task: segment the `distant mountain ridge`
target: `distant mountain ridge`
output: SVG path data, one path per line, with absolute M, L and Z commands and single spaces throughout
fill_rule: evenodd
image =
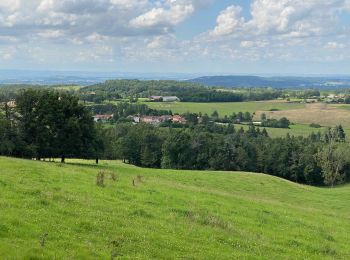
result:
M 207 86 L 212 86 L 229 88 L 244 87 L 261 87 L 284 88 L 325 88 L 323 89 L 332 88 L 350 88 L 350 77 L 294 77 L 271 77 L 249 76 L 205 76 L 203 77 L 195 78 L 188 81 L 195 83 L 201 84 Z

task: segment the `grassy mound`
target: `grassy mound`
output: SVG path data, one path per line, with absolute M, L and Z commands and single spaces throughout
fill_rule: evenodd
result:
M 144 169 L 126 165 L 116 162 L 102 162 L 100 166 L 95 166 L 91 162 L 71 161 L 65 165 L 55 163 L 28 161 L 16 159 L 0 158 L 0 258 L 53 259 L 71 258 L 136 259 L 174 259 L 178 258 L 201 259 L 264 258 L 269 259 L 350 258 L 349 232 L 350 228 L 350 186 L 344 186 L 333 189 L 326 189 L 303 186 L 273 177 L 258 174 L 240 173 L 184 171 Z

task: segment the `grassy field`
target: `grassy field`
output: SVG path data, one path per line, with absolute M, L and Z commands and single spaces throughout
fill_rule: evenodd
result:
M 243 173 L 184 171 L 143 169 L 114 162 L 102 162 L 100 166 L 95 166 L 91 162 L 73 161 L 65 165 L 54 163 L 18 160 L 0 157 L 0 259 L 112 259 L 214 259 L 350 259 L 349 233 L 350 227 L 350 186 L 346 185 L 332 189 L 309 187 L 296 184 L 267 175 Z M 118 179 L 113 182 L 108 172 L 104 188 L 96 185 L 96 175 L 101 170 L 114 173 Z
M 331 105 L 331 106 L 339 109 L 350 110 L 350 104 L 345 104 L 341 105 Z
M 279 118 L 284 117 L 288 118 L 291 122 L 299 124 L 307 124 L 314 123 L 319 124 L 323 126 L 335 126 L 341 124 L 345 127 L 350 128 L 350 114 L 349 110 L 343 109 L 344 105 L 339 107 L 339 106 L 330 105 L 323 103 L 316 103 L 314 104 L 308 104 L 302 109 L 293 109 L 282 111 L 271 111 L 267 112 L 263 111 L 257 111 L 255 117 L 256 119 L 260 118 L 261 114 L 264 113 L 266 114 L 268 118 Z
M 307 137 L 314 132 L 314 133 L 321 132 L 322 135 L 328 127 L 315 128 L 308 126 L 310 125 L 297 124 L 293 124 L 292 126 L 291 124 L 289 129 L 277 128 L 265 128 L 267 131 L 270 137 L 276 138 L 277 137 L 284 137 L 289 133 L 290 135 Z M 246 130 L 250 127 L 247 125 L 235 125 L 236 129 L 240 129 L 242 127 Z M 350 128 L 345 128 L 344 130 L 348 137 L 350 136 Z
M 80 90 L 83 86 L 73 85 L 71 86 L 55 86 L 55 89 L 58 90 L 72 91 L 76 91 Z
M 146 102 L 145 104 L 154 109 L 163 110 L 171 110 L 175 113 L 184 113 L 188 112 L 199 113 L 199 112 L 206 113 L 209 115 L 212 114 L 216 109 L 220 116 L 230 115 L 234 112 L 248 112 L 252 113 L 258 111 L 268 111 L 272 109 L 285 110 L 300 109 L 305 108 L 304 104 L 293 103 L 289 103 L 282 101 L 264 101 L 262 102 L 245 102 L 223 103 L 201 103 L 179 102 Z

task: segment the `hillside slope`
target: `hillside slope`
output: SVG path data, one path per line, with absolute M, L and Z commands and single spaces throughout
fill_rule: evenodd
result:
M 89 162 L 73 161 L 65 165 L 54 163 L 19 160 L 0 157 L 0 258 L 35 258 L 56 259 L 69 258 L 92 259 L 96 258 L 149 259 L 229 259 L 236 258 L 291 259 L 350 258 L 349 232 L 350 228 L 350 186 L 344 186 L 332 189 L 314 188 L 291 183 L 277 178 L 259 174 L 143 169 L 114 162 L 102 162 L 100 166 L 96 166 Z M 108 171 L 104 189 L 96 185 L 96 174 L 103 169 Z M 109 172 L 113 172 L 118 177 L 116 181 L 111 180 Z

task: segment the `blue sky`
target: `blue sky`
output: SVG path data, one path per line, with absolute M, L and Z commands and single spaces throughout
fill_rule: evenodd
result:
M 157 0 L 0 0 L 0 69 L 77 70 L 127 72 L 165 73 L 170 72 L 216 74 L 350 74 L 350 0 Z

